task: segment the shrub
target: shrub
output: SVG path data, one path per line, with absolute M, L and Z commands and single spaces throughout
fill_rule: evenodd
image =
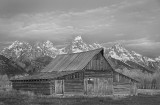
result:
M 0 92 L 0 102 L 4 103 L 4 105 L 31 105 L 28 103 L 30 103 L 33 97 L 29 92 L 29 94 L 25 92 L 13 90 L 11 91 L 4 91 Z

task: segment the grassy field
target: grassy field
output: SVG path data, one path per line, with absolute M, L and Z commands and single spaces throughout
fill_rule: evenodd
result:
M 34 105 L 160 105 L 160 95 L 158 96 L 159 95 L 153 96 L 140 95 L 138 96 L 128 97 L 119 99 L 105 98 L 103 97 L 99 98 L 101 97 L 87 98 L 60 98 L 62 99 L 58 98 L 40 98 L 36 99 L 31 103 Z
M 115 97 L 80 97 L 81 96 L 73 97 L 74 96 L 70 97 L 51 97 L 35 96 L 32 94 L 25 93 L 14 91 L 10 91 L 12 92 L 0 92 L 0 105 L 160 105 L 160 95 L 144 95 L 140 94 L 137 96 L 131 96 L 123 98 Z

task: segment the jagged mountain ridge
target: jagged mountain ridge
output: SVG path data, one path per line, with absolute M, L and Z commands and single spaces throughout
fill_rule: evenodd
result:
M 87 51 L 92 50 L 103 47 L 102 45 L 97 43 L 89 44 L 85 43 L 82 38 L 81 36 L 77 36 L 77 38 L 76 36 L 74 40 L 72 40 L 72 42 L 66 47 L 65 48 L 65 53 L 75 53 Z
M 59 54 L 74 53 L 86 51 L 91 50 L 102 47 L 100 44 L 94 43 L 91 45 L 92 44 L 87 44 L 83 41 L 81 36 L 77 36 L 69 45 L 63 48 L 59 48 L 59 49 L 55 47 L 53 43 L 51 41 L 41 42 L 36 42 L 35 44 L 31 45 L 29 43 L 25 42 L 16 41 L 11 45 L 3 49 L 3 51 L 1 53 L 5 56 L 9 58 L 12 57 L 10 58 L 17 59 L 22 57 L 22 56 L 30 58 L 28 59 L 33 59 L 37 57 L 44 56 L 49 56 L 53 58 L 57 55 Z
M 69 45 L 63 48 L 59 48 L 59 49 L 55 47 L 53 43 L 51 41 L 41 42 L 37 42 L 30 44 L 26 42 L 24 42 L 16 41 L 9 46 L 3 49 L 4 50 L 0 53 L 2 54 L 9 59 L 10 59 L 19 64 L 22 65 L 23 68 L 25 72 L 29 73 L 27 74 L 32 74 L 35 72 L 37 72 L 44 68 L 46 65 L 50 63 L 53 58 L 54 58 L 59 54 L 74 53 L 86 51 L 98 48 L 101 45 L 94 43 L 93 45 L 89 45 L 84 42 L 81 37 L 82 36 L 77 36 Z
M 149 70 L 156 70 L 160 69 L 160 62 L 156 59 L 158 58 L 153 59 L 142 55 L 137 53 L 134 51 L 130 51 L 126 49 L 120 44 L 118 44 L 120 43 L 116 44 L 110 48 L 107 48 L 106 51 L 108 57 L 112 57 L 113 58 L 129 64 L 130 65 L 136 65 L 140 67 L 141 66 L 143 68 L 145 68 Z
M 4 48 L 1 53 L 3 55 L 7 57 L 8 58 L 18 59 L 22 57 L 28 57 L 29 59 L 33 59 L 37 57 L 43 56 L 47 55 L 45 56 L 50 56 L 54 58 L 59 52 L 57 51 L 59 50 L 54 47 L 52 42 L 48 41 L 47 41 L 43 43 L 38 42 L 31 46 L 29 43 L 25 42 L 15 41 L 13 44 L 8 47 Z
M 82 38 L 81 36 L 77 36 L 70 44 L 65 47 L 61 48 L 56 48 L 52 42 L 51 41 L 41 42 L 36 42 L 35 44 L 31 45 L 29 43 L 16 41 L 11 45 L 10 46 L 5 48 L 2 52 L 2 54 L 9 58 L 11 58 L 15 61 L 21 62 L 28 66 L 26 67 L 34 67 L 36 65 L 43 65 L 43 64 L 35 62 L 35 59 L 39 57 L 42 57 L 47 56 L 53 58 L 57 55 L 59 54 L 74 53 L 86 51 L 95 49 L 103 47 L 107 50 L 105 50 L 106 57 L 110 57 L 112 62 L 118 65 L 122 64 L 123 66 L 127 66 L 127 68 L 133 68 L 146 70 L 150 70 L 154 69 L 155 70 L 160 69 L 160 57 L 158 58 L 153 59 L 153 58 L 146 57 L 133 51 L 129 51 L 126 49 L 120 44 L 116 44 L 113 46 L 109 48 L 106 48 L 100 44 L 96 43 L 90 44 L 85 43 Z M 121 66 L 116 66 L 117 68 Z M 35 65 L 34 66 L 30 66 L 33 65 Z

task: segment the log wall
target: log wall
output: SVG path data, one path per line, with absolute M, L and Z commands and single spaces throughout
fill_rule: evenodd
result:
M 90 77 L 99 77 L 112 78 L 112 74 L 113 76 L 112 72 L 105 71 L 95 70 L 85 70 L 84 72 L 84 76 L 85 78 Z
M 67 94 L 73 94 L 71 93 L 75 94 L 79 94 L 84 92 L 84 83 L 83 79 L 75 79 L 73 80 L 64 80 L 64 93 Z
M 77 72 L 70 74 L 66 76 L 65 75 L 63 82 L 64 80 L 63 84 L 64 88 L 63 86 L 64 94 L 80 94 L 84 92 L 84 80 L 83 82 L 84 76 L 84 71 L 79 71 L 81 72 Z
M 13 89 L 17 90 L 30 91 L 34 92 L 36 94 L 42 94 L 49 95 L 50 93 L 50 82 L 48 81 L 15 81 L 17 82 L 13 82 L 12 85 Z

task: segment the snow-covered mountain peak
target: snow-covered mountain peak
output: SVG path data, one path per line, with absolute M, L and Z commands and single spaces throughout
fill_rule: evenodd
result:
M 122 48 L 122 44 L 117 42 L 113 47 L 120 48 Z
M 155 60 L 152 58 L 147 57 L 140 54 L 134 51 L 130 51 L 125 48 L 120 44 L 117 44 L 115 45 L 110 48 L 106 49 L 107 55 L 107 56 L 115 59 L 120 60 L 124 62 L 127 62 L 125 63 L 132 61 L 130 62 L 135 62 L 135 63 L 140 65 L 144 67 L 147 67 L 151 69 L 155 69 L 157 68 L 156 65 L 157 62 L 155 61 L 159 60 L 160 62 L 160 57 L 158 60 L 158 58 Z
M 71 47 L 72 52 L 71 50 L 71 52 L 75 53 L 79 52 L 88 51 L 89 50 L 89 46 L 84 42 L 81 36 L 77 36 L 77 38 L 76 36 L 72 42 Z
M 32 48 L 33 47 L 28 44 L 29 43 L 24 42 L 16 41 L 14 42 L 9 46 L 3 49 L 1 53 L 7 57 L 9 57 L 10 59 L 10 57 L 14 58 L 18 58 L 25 53 L 29 52 L 29 50 L 30 52 Z
M 44 41 L 44 44 L 48 45 L 52 45 L 54 44 L 50 41 L 48 39 L 45 43 Z
M 116 44 L 111 48 L 117 51 L 118 52 L 123 53 L 121 52 L 125 53 L 129 53 L 129 51 L 124 48 L 122 44 L 118 43 Z
M 44 42 L 27 43 L 26 42 L 16 41 L 9 46 L 4 49 L 1 53 L 3 55 L 9 58 L 13 58 L 15 61 L 32 60 L 35 58 L 39 57 L 46 56 L 46 55 L 53 58 L 60 54 L 75 53 L 80 52 L 87 51 L 99 48 L 104 48 L 106 53 L 107 57 L 117 59 L 127 64 L 131 63 L 135 62 L 133 63 L 139 64 L 144 67 L 148 67 L 151 69 L 155 69 L 160 68 L 160 66 L 158 66 L 156 65 L 158 64 L 160 65 L 160 57 L 154 59 L 147 57 L 144 56 L 134 51 L 130 51 L 125 48 L 122 44 L 118 43 L 117 43 L 113 46 L 109 48 L 106 48 L 101 45 L 102 44 L 97 43 L 89 44 L 84 41 L 83 40 L 81 36 L 76 36 L 71 42 L 65 46 L 62 47 L 64 48 L 58 47 L 56 48 L 52 42 L 48 40 Z
M 10 49 L 18 47 L 29 46 L 29 44 L 25 42 L 16 41 L 14 42 L 8 47 L 6 48 L 9 49 Z
M 76 53 L 80 52 L 87 51 L 99 48 L 100 48 L 104 47 L 100 44 L 96 43 L 90 44 L 86 44 L 88 43 L 84 42 L 81 36 L 78 36 L 74 38 L 70 44 L 66 49 L 66 52 L 72 53 Z
M 48 40 L 47 41 L 43 43 L 43 47 L 46 48 L 50 49 L 51 50 L 57 50 L 57 48 L 55 48 L 52 42 Z
M 98 48 L 104 48 L 101 44 L 95 43 L 94 42 L 92 46 L 95 48 L 93 49 Z
M 160 62 L 160 56 L 154 59 L 157 61 Z
M 142 55 L 135 52 L 136 51 L 131 51 L 132 54 L 138 57 L 142 57 Z
M 77 41 L 83 41 L 81 36 L 77 36 L 77 38 L 76 36 L 74 40 Z

